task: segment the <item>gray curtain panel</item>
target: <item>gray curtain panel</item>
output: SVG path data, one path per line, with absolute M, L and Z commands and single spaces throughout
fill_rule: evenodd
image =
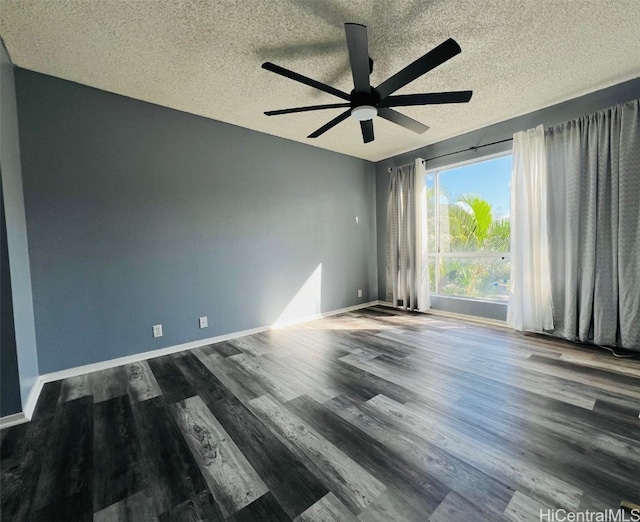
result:
M 602 345 L 618 345 L 630 350 L 640 351 L 640 100 L 635 100 L 546 129 L 546 149 L 548 169 L 548 213 L 554 333 L 567 339 L 593 342 Z
M 412 309 L 417 309 L 418 305 L 417 300 L 418 290 L 416 282 L 417 272 L 416 225 L 415 190 L 415 166 L 411 164 L 395 169 L 391 172 L 387 211 L 386 269 L 387 279 L 386 300 L 397 306 L 401 299 L 403 308 Z

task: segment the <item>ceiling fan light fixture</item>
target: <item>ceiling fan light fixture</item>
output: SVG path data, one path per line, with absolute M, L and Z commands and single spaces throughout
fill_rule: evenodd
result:
M 359 121 L 363 121 L 372 120 L 379 113 L 376 107 L 369 105 L 360 105 L 362 106 L 354 107 L 351 111 L 351 116 L 355 119 Z

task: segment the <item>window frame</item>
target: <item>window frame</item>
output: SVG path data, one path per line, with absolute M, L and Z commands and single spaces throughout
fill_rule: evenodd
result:
M 441 247 L 440 236 L 440 175 L 443 171 L 447 171 L 467 166 L 508 156 L 513 156 L 513 150 L 509 149 L 504 151 L 498 152 L 453 163 L 427 169 L 425 164 L 421 177 L 422 181 L 422 185 L 426 186 L 428 175 L 434 175 L 434 199 L 437 203 L 434 210 L 435 224 L 435 234 L 434 243 L 437 247 L 438 252 L 431 252 L 427 251 L 427 265 L 433 258 L 434 262 L 434 274 L 435 280 L 433 286 L 434 290 L 431 295 L 441 297 L 463 299 L 495 303 L 499 303 L 503 301 L 473 297 L 444 294 L 439 293 L 440 271 L 440 265 L 439 260 L 442 258 L 498 258 L 510 260 L 511 252 L 492 252 L 478 251 L 470 252 L 466 251 L 462 252 L 440 252 Z

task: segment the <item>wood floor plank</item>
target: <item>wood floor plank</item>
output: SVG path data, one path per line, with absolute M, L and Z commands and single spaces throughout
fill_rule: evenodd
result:
M 504 520 L 511 522 L 528 522 L 532 520 L 541 520 L 540 514 L 545 513 L 550 510 L 549 506 L 532 499 L 520 492 L 516 491 L 511 501 L 504 512 Z
M 94 402 L 96 404 L 113 398 L 122 396 L 127 394 L 126 378 L 125 378 L 123 366 L 110 368 L 97 372 L 93 372 L 87 375 L 88 382 L 93 396 Z
M 253 336 L 247 336 L 230 340 L 229 343 L 239 351 L 253 357 L 258 357 L 269 353 L 269 346 L 258 334 Z
M 509 458 L 498 450 L 487 444 L 482 444 L 463 433 L 442 424 L 435 423 L 429 417 L 416 410 L 396 402 L 384 396 L 377 396 L 366 403 L 366 407 L 373 407 L 384 413 L 394 422 L 398 422 L 402 427 L 427 440 L 437 444 L 451 454 L 465 460 L 470 464 L 501 480 L 512 481 L 520 485 L 538 498 L 550 500 L 554 505 L 568 509 L 576 509 L 579 505 L 583 491 L 535 467 L 534 463 L 525 463 Z M 474 448 L 473 452 L 468 450 Z
M 429 522 L 449 522 L 453 520 L 463 520 L 466 522 L 488 522 L 494 520 L 492 516 L 481 511 L 470 502 L 460 495 L 455 492 L 450 492 L 434 513 L 429 518 Z
M 62 386 L 62 380 L 46 383 L 45 383 L 38 399 L 32 418 L 32 420 L 39 420 L 46 417 L 50 417 L 54 415 L 57 404 L 58 404 Z
M 511 499 L 514 491 L 507 485 L 484 473 L 462 460 L 451 455 L 437 446 L 417 436 L 398 427 L 378 411 L 362 409 L 361 405 L 346 397 L 342 396 L 325 403 L 326 407 L 396 453 L 402 459 L 411 465 L 417 466 L 433 475 L 450 489 L 455 491 L 483 509 L 499 518 Z
M 241 368 L 251 375 L 256 381 L 277 399 L 285 402 L 301 395 L 305 391 L 293 389 L 288 380 L 284 380 L 273 371 L 274 367 L 273 365 L 267 370 L 268 360 L 257 357 L 251 357 L 245 354 L 241 354 L 227 358 L 229 362 Z
M 144 460 L 144 477 L 157 514 L 161 514 L 207 490 L 207 485 L 181 432 L 169 411 L 165 400 L 163 396 L 132 404 L 132 408 L 136 429 Z
M 379 357 L 371 360 L 350 360 L 344 363 L 355 367 L 364 372 L 383 378 L 400 386 L 412 393 L 414 395 L 402 397 L 401 403 L 419 396 L 437 396 L 443 402 L 453 403 L 461 399 L 462 395 L 455 382 L 442 379 L 443 372 L 433 372 L 422 369 L 418 371 L 410 371 L 406 368 L 386 364 Z M 440 377 L 436 379 L 428 379 L 435 373 Z M 376 393 L 365 399 L 371 398 L 380 393 Z
M 138 492 L 104 508 L 93 515 L 93 522 L 157 522 L 158 518 L 155 513 L 152 500 L 148 494 L 144 491 L 138 491 Z
M 313 371 L 308 364 L 296 357 L 280 358 L 274 358 L 269 354 L 255 359 L 272 377 L 276 382 L 284 382 L 295 397 L 305 394 L 313 397 L 321 403 L 340 394 L 332 385 L 332 381 L 327 379 L 326 375 L 321 372 Z M 285 397 L 282 397 L 283 402 L 286 402 Z
M 87 396 L 91 396 L 92 392 L 87 374 L 76 376 L 65 379 L 62 381 L 59 399 L 59 402 L 65 402 Z
M 349 355 L 362 355 L 362 351 L 352 346 L 350 351 L 339 353 L 339 359 L 325 359 L 321 365 L 312 366 L 313 360 L 302 355 L 292 357 L 289 366 L 298 369 L 307 368 L 307 371 L 314 371 L 324 383 L 331 396 L 326 398 L 334 398 L 338 393 L 365 401 L 378 394 L 385 393 L 399 401 L 404 402 L 416 397 L 411 391 L 401 385 L 346 363 L 342 360 Z M 298 391 L 311 395 L 304 388 Z
M 176 360 L 176 364 L 194 386 L 209 408 L 243 453 L 288 515 L 293 518 L 301 513 L 329 492 L 316 476 L 269 430 L 257 418 L 248 408 L 237 399 L 225 385 L 209 372 L 207 368 L 192 354 Z
M 345 395 L 367 400 L 379 394 L 385 394 L 402 403 L 415 398 L 415 393 L 407 387 L 380 376 L 346 363 L 341 360 L 331 367 L 331 374 Z
M 141 361 L 126 365 L 124 369 L 126 376 L 126 382 L 127 388 L 131 402 L 140 402 L 162 395 L 162 391 L 147 361 Z
M 144 487 L 144 480 L 141 469 L 141 454 L 128 395 L 123 395 L 94 405 L 93 476 L 93 511 L 97 512 L 136 493 Z
M 252 522 L 256 521 L 267 522 L 284 522 L 291 521 L 290 517 L 282 508 L 271 493 L 269 492 L 260 497 L 228 519 L 232 522 Z
M 267 395 L 253 400 L 249 403 L 252 410 L 306 465 L 325 481 L 325 485 L 337 495 L 354 514 L 358 513 L 374 500 L 386 487 L 358 464 L 304 423 L 275 400 Z
M 192 521 L 223 522 L 225 518 L 214 498 L 209 490 L 205 490 L 199 494 L 176 506 L 158 517 L 158 522 L 179 522 Z
M 210 350 L 212 352 L 216 352 L 224 358 L 243 353 L 243 352 L 228 342 L 219 342 L 202 348 L 203 351 Z
M 640 378 L 640 360 L 634 360 L 630 359 L 621 364 L 620 359 L 616 360 L 607 354 L 597 353 L 585 349 L 581 351 L 575 350 L 561 354 L 560 359 L 570 363 L 574 366 L 581 366 L 606 370 L 614 374 L 620 374 L 636 378 Z
M 242 453 L 198 395 L 175 403 L 170 406 L 178 425 L 184 436 L 212 494 L 225 517 L 229 517 L 267 492 L 269 490 Z
M 605 453 L 614 452 L 620 457 L 640 465 L 640 446 L 636 437 L 620 435 L 614 432 L 601 430 L 594 427 L 594 431 L 585 430 L 584 425 L 587 421 L 578 417 L 567 418 L 559 415 L 551 408 L 538 408 L 533 411 L 524 411 L 520 408 L 514 408 L 510 403 L 506 403 L 500 408 L 504 412 L 517 418 L 524 418 L 533 422 L 554 433 L 568 438 L 582 447 L 591 450 L 601 451 Z M 594 438 L 594 432 L 598 434 Z
M 42 415 L 46 420 L 39 420 L 2 430 L 4 435 L 0 449 L 0 516 L 7 520 L 28 520 L 33 497 L 37 487 L 51 424 L 47 419 L 52 417 L 55 410 L 50 414 Z
M 488 361 L 477 357 L 472 360 L 467 369 L 471 373 L 507 384 L 512 383 L 521 389 L 531 393 L 559 400 L 590 410 L 592 409 L 598 396 L 598 392 L 593 388 L 574 381 L 549 377 L 539 372 L 525 371 L 511 365 L 494 361 Z M 451 366 L 451 362 L 441 359 L 438 363 Z
M 319 364 L 331 362 L 338 358 L 351 353 L 351 349 L 347 346 L 342 346 L 341 339 L 335 337 L 334 333 L 317 328 L 311 331 L 294 327 L 291 328 L 268 332 L 277 348 L 266 354 L 271 357 L 284 356 L 289 358 L 301 354 L 307 361 L 311 359 L 315 360 Z
M 321 521 L 328 522 L 357 522 L 358 519 L 347 509 L 333 493 L 329 493 L 321 499 L 295 518 L 295 522 L 317 522 Z
M 392 521 L 415 522 L 422 522 L 428 519 L 428 512 L 419 508 L 419 502 L 407 502 L 406 496 L 400 495 L 398 491 L 393 489 L 386 489 L 377 499 L 358 515 L 357 519 L 362 522 L 383 522 Z
M 435 401 L 423 399 L 417 404 L 410 402 L 405 405 L 409 408 L 416 409 L 426 415 L 435 423 L 446 426 L 455 425 L 457 431 L 469 436 L 483 444 L 487 444 L 500 450 L 508 459 L 534 462 L 538 468 L 564 481 L 578 485 L 582 489 L 596 486 L 601 493 L 606 492 L 610 483 L 616 483 L 615 490 L 621 494 L 625 491 L 630 494 L 637 488 L 637 467 L 632 463 L 618 457 L 614 451 L 597 451 L 591 452 L 589 459 L 585 461 L 583 448 L 575 445 L 570 438 L 544 429 L 527 418 L 513 417 L 490 405 L 474 402 L 469 404 L 457 403 L 452 407 L 444 408 Z M 569 423 L 574 415 L 585 416 L 594 414 L 578 407 L 540 397 L 535 399 L 530 398 L 525 407 L 529 417 L 534 416 L 536 409 L 543 408 L 555 412 L 555 416 L 563 416 Z M 587 430 L 592 429 L 593 438 L 599 437 L 601 431 L 585 426 Z M 615 468 L 615 478 L 609 474 Z
M 70 496 L 61 497 L 52 503 L 40 508 L 36 509 L 32 506 L 31 516 L 31 520 L 42 521 L 82 521 L 91 522 L 93 517 L 90 496 L 82 493 L 77 493 Z
M 164 356 L 148 360 L 148 364 L 160 388 L 167 403 L 173 403 L 194 396 L 195 392 L 188 382 L 176 367 L 171 357 Z
M 616 374 L 612 376 L 610 371 L 600 368 L 582 367 L 565 360 L 560 360 L 536 354 L 533 354 L 525 360 L 518 363 L 519 367 L 528 368 L 556 377 L 587 385 L 601 390 L 608 391 L 634 399 L 636 403 L 640 403 L 640 391 L 637 384 L 637 378 L 630 376 Z
M 491 346 L 465 337 L 464 341 L 467 346 L 476 344 L 478 354 L 465 369 L 469 373 L 507 384 L 512 384 L 528 392 L 562 400 L 568 403 L 577 405 L 586 409 L 592 409 L 598 393 L 592 387 L 576 382 L 558 378 L 550 377 L 544 374 L 523 369 L 504 361 L 504 355 L 502 361 L 488 355 L 487 351 L 491 349 Z M 438 360 L 437 363 L 456 369 L 460 363 L 453 358 L 447 357 Z M 412 333 L 402 337 L 405 341 L 408 337 L 418 345 L 425 342 L 424 334 Z M 444 343 L 453 333 L 446 334 L 430 334 L 432 338 L 441 338 Z M 398 336 L 385 332 L 385 337 L 398 340 Z M 520 357 L 516 359 L 524 359 Z
M 214 351 L 198 348 L 192 352 L 210 372 L 213 375 L 218 379 L 240 400 L 244 403 L 269 392 L 260 384 L 244 369 L 227 361 L 223 356 Z
M 279 375 L 286 379 L 290 379 L 293 374 L 295 377 L 295 388 L 312 397 L 319 402 L 323 402 L 340 394 L 341 392 L 337 387 L 335 379 L 332 378 L 324 363 L 320 361 L 313 354 L 305 354 L 299 349 L 286 357 L 278 357 L 271 353 L 262 357 L 261 359 L 267 359 L 279 369 Z
M 404 345 L 379 337 L 378 335 L 368 331 L 357 331 L 350 335 L 351 339 L 360 343 L 362 347 L 367 347 L 363 351 L 373 352 L 379 355 L 387 357 L 394 360 L 402 359 L 413 354 L 414 350 Z
M 449 493 L 449 488 L 428 473 L 404 461 L 401 456 L 371 437 L 324 406 L 305 396 L 301 396 L 287 403 L 287 407 L 300 418 L 379 480 L 389 489 L 393 490 L 402 503 L 413 506 L 414 510 L 424 518 L 434 511 Z
M 593 409 L 595 413 L 609 420 L 616 426 L 624 426 L 624 432 L 619 434 L 632 436 L 637 439 L 640 439 L 640 424 L 637 419 L 640 418 L 640 402 L 634 405 L 621 404 L 616 401 L 603 398 L 597 399 Z
M 93 403 L 91 395 L 67 401 L 57 407 L 48 436 L 47 445 L 43 455 L 43 460 L 37 487 L 33 497 L 33 510 L 47 510 L 55 506 L 51 511 L 64 510 L 71 506 L 70 510 L 76 513 L 88 513 L 89 517 L 93 514 L 92 505 L 93 417 Z M 77 505 L 78 510 L 73 509 L 72 505 Z

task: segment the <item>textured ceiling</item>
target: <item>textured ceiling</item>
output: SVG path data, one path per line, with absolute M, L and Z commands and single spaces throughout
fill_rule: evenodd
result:
M 0 31 L 15 65 L 97 88 L 375 161 L 569 99 L 640 75 L 640 0 L 383 0 L 371 1 L 305 0 L 82 0 L 0 0 Z M 398 109 L 432 128 L 420 136 L 379 118 L 374 120 L 376 140 L 363 145 L 358 123 L 350 118 L 314 141 L 305 136 L 340 113 L 341 109 L 271 117 L 263 116 L 264 110 L 343 101 L 264 70 L 259 65 L 268 60 L 349 92 L 352 88 L 343 22 L 359 22 L 369 26 L 370 54 L 375 63 L 371 84 L 376 85 L 451 36 L 462 46 L 461 54 L 400 90 L 397 94 L 473 89 L 474 95 L 470 103 Z

